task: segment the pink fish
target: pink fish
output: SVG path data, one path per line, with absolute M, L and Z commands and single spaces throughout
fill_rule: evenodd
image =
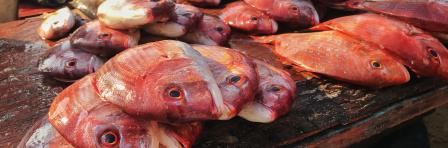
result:
M 249 102 L 252 102 L 258 85 L 258 76 L 257 76 L 254 63 L 246 56 L 239 52 L 235 50 L 223 47 L 218 46 L 198 45 L 193 45 L 192 47 L 205 57 L 208 64 L 218 85 L 223 96 L 224 103 L 230 107 L 231 111 L 231 117 L 236 116 L 243 106 Z
M 123 108 L 126 112 L 134 116 L 146 117 L 160 121 L 191 121 L 213 119 L 229 119 L 230 110 L 228 106 L 224 104 L 222 95 L 213 74 L 202 56 L 189 45 L 180 41 L 166 40 L 164 41 L 154 42 L 142 45 L 126 50 L 115 56 L 102 66 L 95 74 L 95 84 L 99 94 L 103 99 Z
M 272 34 L 276 32 L 278 28 L 278 25 L 276 21 L 272 19 L 266 14 L 262 11 L 252 7 L 244 2 L 233 2 L 235 3 L 228 4 L 222 11 L 220 18 L 230 26 L 238 29 L 252 33 L 267 34 Z
M 192 30 L 185 35 L 180 38 L 183 42 L 184 41 L 191 43 L 209 45 L 221 45 L 226 44 L 231 32 L 231 28 L 224 22 L 218 18 L 214 16 L 210 15 L 204 15 L 202 20 L 201 20 L 196 28 L 197 29 Z
M 109 28 L 103 25 L 98 21 L 92 21 L 85 24 L 76 30 L 70 37 L 70 41 L 73 47 L 84 50 L 84 51 L 98 55 L 109 57 L 114 55 L 126 49 L 133 47 L 137 45 L 140 38 L 140 32 L 137 30 L 118 30 Z
M 340 80 L 360 85 L 375 87 L 382 87 L 402 84 L 408 82 L 410 78 L 409 74 L 405 67 L 392 57 L 385 53 L 378 47 L 373 44 L 352 37 L 336 31 L 324 31 L 326 32 L 304 33 L 291 33 L 262 37 L 256 37 L 255 40 L 259 42 L 275 44 L 275 53 L 292 63 L 308 71 L 318 73 Z
M 97 12 L 97 16 L 102 23 L 107 26 L 114 29 L 129 29 L 138 28 L 142 26 L 150 23 L 159 22 L 166 22 L 169 18 L 170 14 L 174 11 L 175 2 L 172 0 L 159 0 L 155 1 L 151 0 L 106 0 L 99 5 Z
M 157 22 L 146 25 L 144 28 L 145 31 L 151 34 L 158 35 L 166 37 L 179 37 L 186 34 L 188 31 L 196 27 L 198 23 L 198 22 L 202 20 L 203 14 L 199 9 L 193 6 L 181 4 L 176 4 L 175 11 L 168 22 Z
M 435 76 L 443 79 L 448 80 L 448 51 L 446 47 L 435 38 L 421 30 L 407 23 L 375 14 L 359 14 L 361 15 L 356 15 L 337 18 L 323 23 L 313 28 L 316 30 L 337 30 L 349 35 L 362 39 L 365 41 L 379 45 L 385 51 L 400 60 L 400 62 L 410 68 L 420 76 Z
M 295 82 L 287 72 L 272 66 L 268 64 L 258 60 L 254 60 L 257 66 L 257 72 L 260 80 L 256 96 L 254 101 L 249 103 L 245 105 L 239 114 L 239 116 L 250 121 L 255 122 L 261 122 L 265 123 L 272 122 L 281 116 L 289 112 L 291 108 L 294 96 L 295 96 L 296 88 Z
M 244 0 L 245 2 L 254 7 L 265 12 L 277 21 L 289 23 L 303 28 L 307 28 L 315 25 L 319 23 L 319 17 L 311 1 L 307 0 Z

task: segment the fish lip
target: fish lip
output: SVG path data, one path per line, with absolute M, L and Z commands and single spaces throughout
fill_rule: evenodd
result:
M 271 20 L 272 28 L 272 33 L 276 33 L 278 30 L 278 24 L 275 20 Z
M 228 104 L 229 103 L 224 102 L 225 110 L 220 112 L 218 119 L 221 120 L 228 120 L 236 116 L 238 112 L 237 113 L 237 109 L 233 106 Z

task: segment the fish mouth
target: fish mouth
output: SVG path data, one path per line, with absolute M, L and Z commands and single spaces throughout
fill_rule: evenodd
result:
M 99 69 L 104 63 L 104 61 L 100 59 L 100 58 L 96 56 L 92 56 L 89 61 L 90 65 L 89 63 L 89 73 L 93 73 Z
M 275 20 L 271 20 L 272 28 L 272 32 L 270 33 L 276 33 L 278 30 L 278 24 Z
M 278 114 L 262 104 L 256 102 L 252 102 L 247 104 L 243 107 L 243 108 L 239 113 L 238 115 L 243 118 L 247 120 L 252 122 L 269 123 L 275 120 Z

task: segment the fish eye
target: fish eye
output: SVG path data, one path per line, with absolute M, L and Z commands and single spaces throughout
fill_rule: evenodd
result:
M 371 63 L 370 63 L 373 68 L 381 68 L 381 64 L 377 61 L 371 61 Z
M 299 8 L 294 6 L 290 8 L 292 9 L 290 10 L 297 11 L 299 10 Z
M 229 80 L 230 83 L 238 83 L 241 79 L 241 77 L 239 76 L 231 76 Z
M 76 59 L 72 59 L 70 60 L 65 63 L 66 68 L 67 67 L 72 67 L 76 66 L 77 62 Z
M 173 86 L 174 87 L 169 87 L 166 92 L 167 95 L 171 98 L 179 99 L 181 98 L 183 94 L 181 89 L 179 87 Z
M 110 36 L 110 34 L 108 33 L 102 33 L 98 35 L 98 39 L 102 39 Z
M 57 25 L 59 22 L 60 21 L 56 21 L 52 23 L 54 24 L 52 25 Z
M 274 85 L 275 86 L 271 86 L 270 90 L 274 92 L 277 92 L 281 90 L 282 89 L 278 86 Z
M 224 30 L 223 27 L 219 26 L 215 28 L 216 31 L 221 32 Z
M 430 55 L 431 56 L 435 58 L 439 57 L 438 56 L 438 53 L 434 50 L 432 48 L 428 48 L 430 49 L 428 50 Z
M 252 22 L 253 21 L 257 21 L 259 19 L 256 17 L 251 17 Z
M 193 14 L 189 13 L 185 13 L 186 14 L 182 14 L 184 15 L 182 16 L 189 17 Z
M 100 140 L 101 144 L 107 146 L 113 146 L 117 144 L 119 140 L 119 138 L 117 134 L 115 132 L 111 131 L 106 131 L 108 132 L 103 133 Z

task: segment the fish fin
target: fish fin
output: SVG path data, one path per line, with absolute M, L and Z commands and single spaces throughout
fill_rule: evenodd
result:
M 322 24 L 320 24 L 315 26 L 311 28 L 308 29 L 311 31 L 323 31 L 334 30 L 332 28 L 328 26 L 324 23 Z

